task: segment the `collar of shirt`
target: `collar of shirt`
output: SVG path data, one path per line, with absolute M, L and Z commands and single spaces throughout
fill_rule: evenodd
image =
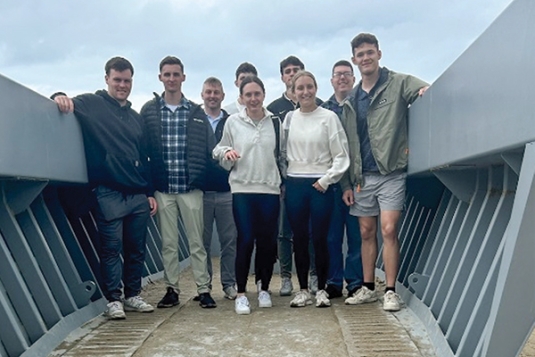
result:
M 299 107 L 298 106 L 298 103 L 295 102 L 286 95 L 286 90 L 283 94 L 283 97 L 291 103 L 294 107 L 295 108 Z
M 214 132 L 215 132 L 217 126 L 220 121 L 223 117 L 224 114 L 223 111 L 220 111 L 219 115 L 216 117 L 212 117 L 208 114 L 206 114 L 207 117 L 209 121 Z
M 178 105 L 177 109 L 179 108 L 190 109 L 190 104 L 189 102 L 183 94 L 182 97 L 182 98 Z M 164 99 L 163 94 L 160 98 L 160 109 L 162 109 L 167 108 L 166 104 L 167 104 Z

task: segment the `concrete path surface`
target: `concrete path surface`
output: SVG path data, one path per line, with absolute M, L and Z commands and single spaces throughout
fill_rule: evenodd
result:
M 253 276 L 249 281 L 248 294 L 252 309 L 251 315 L 237 315 L 234 311 L 234 302 L 224 298 L 216 269 L 212 294 L 218 305 L 216 309 L 203 309 L 192 299 L 196 292 L 190 268 L 181 274 L 181 303 L 178 307 L 167 309 L 158 309 L 153 313 L 127 313 L 127 320 L 109 321 L 101 315 L 83 327 L 73 332 L 66 341 L 53 352 L 51 356 L 79 357 L 84 356 L 167 357 L 212 356 L 257 357 L 264 356 L 291 357 L 326 356 L 340 357 L 351 356 L 403 357 L 416 356 L 435 356 L 424 330 L 420 326 L 418 320 L 406 309 L 396 313 L 385 313 L 380 302 L 359 306 L 345 306 L 344 298 L 332 299 L 332 308 L 317 308 L 313 305 L 302 308 L 291 308 L 289 304 L 292 297 L 279 297 L 280 277 L 275 275 L 271 284 L 273 308 L 258 308 Z M 142 294 L 148 302 L 155 306 L 165 292 L 165 286 L 161 280 L 146 286 Z M 214 268 L 218 267 L 218 260 L 214 259 Z M 298 284 L 294 276 L 294 288 Z

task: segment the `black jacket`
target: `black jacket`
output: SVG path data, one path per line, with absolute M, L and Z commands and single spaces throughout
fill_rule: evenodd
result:
M 204 191 L 207 169 L 211 162 L 211 154 L 215 144 L 215 138 L 205 113 L 200 106 L 190 101 L 190 111 L 187 124 L 187 146 L 186 150 L 188 183 L 190 189 L 200 189 Z M 151 162 L 151 170 L 153 182 L 155 189 L 162 192 L 168 192 L 168 171 L 163 159 L 162 137 L 161 114 L 161 97 L 156 93 L 154 93 L 155 98 L 147 102 L 142 108 L 140 113 L 143 119 L 149 140 L 149 154 Z
M 73 98 L 74 106 L 74 113 L 79 121 L 82 129 L 87 166 L 89 183 L 91 187 L 102 185 L 126 194 L 143 193 L 152 196 L 154 191 L 151 184 L 149 163 L 147 152 L 147 139 L 142 120 L 139 114 L 132 109 L 130 102 L 122 106 L 104 90 L 100 90 L 93 94 L 84 94 Z
M 207 191 L 226 192 L 230 191 L 230 186 L 228 180 L 229 176 L 229 172 L 220 166 L 217 161 L 213 161 L 209 167 L 207 177 L 205 190 Z M 214 133 L 215 137 L 215 142 L 218 143 L 221 139 L 223 131 L 224 126 L 229 115 L 226 111 L 222 110 L 223 116 L 221 120 L 217 123 L 216 129 Z

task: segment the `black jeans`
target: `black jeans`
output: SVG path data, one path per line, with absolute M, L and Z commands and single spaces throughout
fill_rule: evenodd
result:
M 321 290 L 325 289 L 329 269 L 328 236 L 331 214 L 334 207 L 334 198 L 332 186 L 324 193 L 319 192 L 312 186 L 317 180 L 317 178 L 304 178 L 288 177 L 286 184 L 286 189 L 285 202 L 289 220 L 293 232 L 294 250 L 294 256 L 296 264 L 297 275 L 301 289 L 308 289 L 308 283 L 307 277 L 310 263 L 309 246 L 309 239 L 312 238 L 315 254 L 315 262 L 318 281 L 318 289 Z
M 98 186 L 95 190 L 98 203 L 97 212 L 97 224 L 101 246 L 99 251 L 101 272 L 104 284 L 104 294 L 108 301 L 121 301 L 121 277 L 124 284 L 124 293 L 126 299 L 140 294 L 141 288 L 141 281 L 145 259 L 145 250 L 147 230 L 147 223 L 150 216 L 150 209 L 147 197 L 143 194 L 127 195 L 103 186 Z M 124 265 L 121 259 L 121 251 L 123 253 Z
M 238 293 L 244 293 L 246 287 L 252 252 L 256 242 L 256 256 L 255 261 L 256 271 L 258 275 L 257 279 L 262 282 L 262 290 L 268 290 L 270 281 L 273 273 L 273 266 L 276 260 L 277 244 L 278 218 L 280 206 L 279 195 L 269 194 L 245 193 L 235 193 L 233 196 L 233 210 L 234 218 L 238 234 L 235 269 Z

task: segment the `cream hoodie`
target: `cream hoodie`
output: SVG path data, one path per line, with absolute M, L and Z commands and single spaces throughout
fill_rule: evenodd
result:
M 286 157 L 288 162 L 287 175 L 297 177 L 317 177 L 320 185 L 325 189 L 339 181 L 349 166 L 348 144 L 346 134 L 335 112 L 319 107 L 311 113 L 303 113 L 298 109 L 287 115 L 283 125 L 284 135 L 287 135 L 286 144 L 286 150 L 282 149 L 282 154 Z M 287 119 L 291 114 L 291 120 Z
M 253 193 L 280 194 L 281 179 L 275 156 L 275 150 L 276 136 L 270 112 L 264 109 L 264 118 L 257 124 L 246 115 L 246 110 L 242 109 L 239 113 L 231 115 L 226 121 L 221 140 L 213 150 L 213 157 L 218 160 L 221 166 L 230 171 L 229 182 L 232 193 Z M 240 158 L 234 162 L 224 159 L 225 153 L 232 149 L 238 152 Z

